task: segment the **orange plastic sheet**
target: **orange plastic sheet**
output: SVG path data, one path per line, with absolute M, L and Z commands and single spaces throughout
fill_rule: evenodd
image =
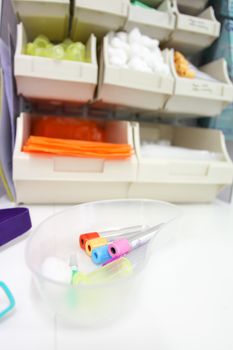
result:
M 91 141 L 104 142 L 105 140 L 105 129 L 104 122 L 101 121 L 97 122 L 97 121 L 81 119 L 69 117 L 53 116 L 44 116 L 42 117 L 37 117 L 32 119 L 32 130 L 31 134 L 34 136 L 39 136 L 51 138 L 55 138 L 66 139 Z
M 133 154 L 133 150 L 131 146 L 127 144 L 116 144 L 101 142 L 86 141 L 74 140 L 69 140 L 53 138 L 49 138 L 36 136 L 30 136 L 26 143 L 23 147 L 23 152 L 36 153 L 52 154 L 54 155 L 69 156 L 87 158 L 96 158 L 111 159 L 113 160 L 129 158 Z

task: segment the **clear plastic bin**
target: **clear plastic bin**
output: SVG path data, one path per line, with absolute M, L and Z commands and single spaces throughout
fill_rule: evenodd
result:
M 152 251 L 152 242 L 139 248 L 126 256 L 134 267 L 132 273 L 128 276 L 111 282 L 88 285 L 80 284 L 74 285 L 56 282 L 43 276 L 41 272 L 41 267 L 46 258 L 52 256 L 68 261 L 71 253 L 77 252 L 81 270 L 85 270 L 90 259 L 78 246 L 79 234 L 86 232 L 100 232 L 107 229 L 115 229 L 138 225 L 147 225 L 152 226 L 163 223 L 167 223 L 176 218 L 179 213 L 178 209 L 169 203 L 147 200 L 115 200 L 109 201 L 92 202 L 76 206 L 49 218 L 40 225 L 34 232 L 28 243 L 26 251 L 26 260 L 40 293 L 53 311 L 67 321 L 84 327 L 93 326 L 98 327 L 117 318 L 135 305 L 138 293 L 143 282 L 143 272 L 149 255 Z

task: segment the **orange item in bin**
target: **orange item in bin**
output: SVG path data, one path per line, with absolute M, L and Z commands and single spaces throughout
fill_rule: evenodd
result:
M 34 136 L 30 136 L 26 143 L 23 147 L 23 152 L 38 153 L 44 153 L 56 155 L 66 156 L 70 156 L 88 158 L 118 159 L 122 159 L 129 158 L 133 154 L 133 150 L 130 144 L 116 144 L 101 142 L 84 141 L 74 140 L 69 140 L 50 138 Z
M 32 135 L 37 136 L 52 138 L 62 139 L 79 140 L 103 142 L 105 142 L 105 130 L 103 122 L 100 122 L 69 117 L 64 117 L 44 116 L 40 118 L 34 118 L 32 124 Z

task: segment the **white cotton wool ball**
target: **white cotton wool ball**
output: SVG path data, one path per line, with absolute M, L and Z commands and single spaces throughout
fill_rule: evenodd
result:
M 141 57 L 143 58 L 152 57 L 150 56 L 154 57 L 153 56 L 151 52 L 148 48 L 144 47 L 142 47 L 141 53 Z
M 72 276 L 72 272 L 68 264 L 67 264 L 62 260 L 56 257 L 49 257 L 47 258 L 46 258 L 42 265 L 41 270 L 42 275 L 45 277 L 57 282 L 70 283 L 71 281 Z
M 152 72 L 152 71 L 142 59 L 138 57 L 135 57 L 131 59 L 128 64 L 128 67 L 135 70 L 139 71 L 148 72 Z
M 128 43 L 123 42 L 123 41 L 116 37 L 114 37 L 110 42 L 110 46 L 114 48 L 118 48 L 123 49 L 128 53 L 129 49 L 129 47 Z
M 150 68 L 153 72 L 154 70 L 156 65 L 156 61 L 154 56 L 152 56 L 154 55 L 150 53 L 150 54 L 145 57 L 144 59 L 146 63 Z
M 142 38 L 142 36 L 140 30 L 137 28 L 133 28 L 135 29 L 132 29 L 128 35 L 128 42 L 130 45 L 135 44 L 141 44 Z
M 160 49 L 158 48 L 155 49 L 151 51 L 153 55 L 154 55 L 156 60 L 160 62 L 164 62 L 164 58 Z
M 119 67 L 124 67 L 125 63 L 126 65 L 126 60 L 125 62 L 124 58 L 117 56 L 113 56 L 109 57 L 109 63 L 114 66 Z
M 110 45 L 114 48 L 122 48 L 123 44 L 123 42 L 118 38 L 114 36 L 111 40 L 110 43 Z
M 136 57 L 141 57 L 143 46 L 139 45 L 141 44 L 134 44 L 136 43 L 132 44 L 129 47 L 129 57 L 130 59 Z
M 142 35 L 141 41 L 142 45 L 150 49 L 156 49 L 154 48 L 158 47 L 159 43 L 159 41 L 154 39 L 152 39 L 149 37 L 145 35 Z
M 119 57 L 122 61 L 122 62 L 126 63 L 128 58 L 128 56 L 124 49 L 115 48 L 109 47 L 108 49 L 109 59 L 111 60 L 112 57 Z
M 122 42 L 127 43 L 128 41 L 128 34 L 124 32 L 117 32 L 116 35 L 116 37 L 122 41 Z

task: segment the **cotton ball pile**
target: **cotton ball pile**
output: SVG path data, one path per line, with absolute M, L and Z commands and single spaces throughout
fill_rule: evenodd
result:
M 133 30 L 128 33 L 122 32 L 117 32 L 114 36 L 110 41 L 108 49 L 109 63 L 114 66 L 122 68 L 126 68 L 144 72 L 152 73 L 156 73 L 164 75 L 168 75 L 170 74 L 168 65 L 164 63 L 164 60 L 161 51 L 159 47 L 159 41 L 151 38 L 142 34 L 138 28 L 134 28 Z
M 62 260 L 56 257 L 50 257 L 46 258 L 42 265 L 41 270 L 42 275 L 47 278 L 57 282 L 61 282 L 70 284 L 71 282 L 72 276 L 72 272 L 68 264 L 66 263 Z

